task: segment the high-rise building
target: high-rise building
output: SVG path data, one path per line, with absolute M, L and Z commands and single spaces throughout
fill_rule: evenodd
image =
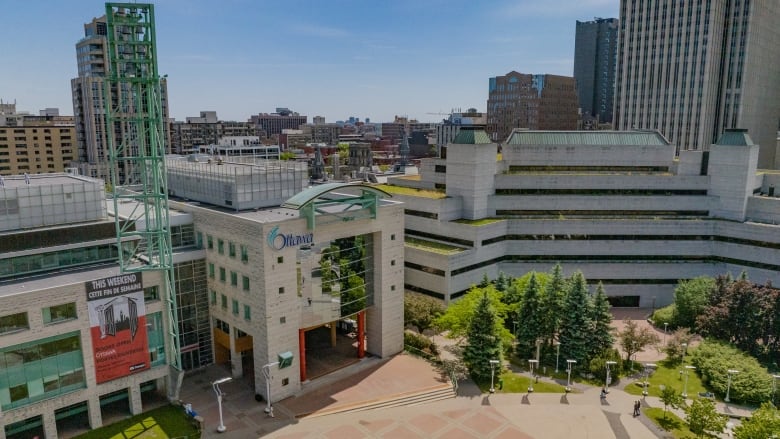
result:
M 584 119 L 589 119 L 597 123 L 611 123 L 614 100 L 615 68 L 615 63 L 617 55 L 617 37 L 619 20 L 614 18 L 597 18 L 593 21 L 576 21 L 576 31 L 574 65 L 574 76 L 576 83 L 579 103 Z
M 102 16 L 84 24 L 84 37 L 76 43 L 76 50 L 78 70 L 78 77 L 71 80 L 72 94 L 77 141 L 78 157 L 74 164 L 81 174 L 108 181 L 110 175 L 108 142 L 107 135 L 105 90 L 106 76 L 109 72 L 106 17 Z M 162 102 L 162 111 L 164 118 L 168 118 L 167 80 L 163 78 L 160 83 Z M 121 185 L 132 181 L 121 167 L 118 173 Z M 125 135 L 124 126 L 119 126 L 116 132 L 114 143 L 120 143 L 120 139 Z M 170 152 L 170 133 L 166 128 L 165 132 L 167 148 Z M 112 94 L 119 94 L 115 89 Z
M 576 88 L 574 78 L 547 74 L 524 74 L 513 71 L 503 76 L 491 77 L 489 81 L 489 95 L 487 103 L 487 130 L 492 140 L 501 142 L 507 138 L 514 128 L 525 128 L 533 130 L 573 130 L 577 128 L 578 110 Z
M 256 125 L 249 122 L 225 121 L 219 120 L 215 111 L 200 111 L 200 117 L 187 117 L 186 122 L 174 121 L 170 124 L 171 140 L 171 151 L 178 154 L 190 152 L 204 145 L 210 145 L 218 143 L 220 138 L 232 136 L 260 136 L 261 134 Z
M 616 129 L 657 129 L 681 150 L 702 149 L 713 143 L 727 128 L 746 128 L 760 147 L 759 168 L 779 167 L 776 143 L 776 132 L 780 115 L 780 78 L 777 61 L 780 57 L 780 29 L 777 25 L 780 14 L 780 2 L 740 0 L 649 0 L 642 2 L 621 0 L 618 60 L 614 117 Z

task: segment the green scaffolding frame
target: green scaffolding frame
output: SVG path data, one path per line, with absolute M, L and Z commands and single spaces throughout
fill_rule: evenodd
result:
M 140 3 L 106 3 L 108 69 L 104 86 L 110 170 L 117 235 L 120 250 L 123 242 L 134 242 L 129 251 L 119 251 L 121 272 L 159 271 L 163 273 L 165 288 L 164 300 L 168 321 L 168 336 L 171 353 L 169 363 L 176 370 L 181 370 L 177 310 L 169 216 L 167 181 L 164 158 L 166 150 L 161 90 L 161 79 L 158 74 L 157 53 L 153 5 Z M 132 209 L 127 221 L 122 220 L 119 210 L 127 205 Z M 144 222 L 144 230 L 137 230 L 136 222 Z

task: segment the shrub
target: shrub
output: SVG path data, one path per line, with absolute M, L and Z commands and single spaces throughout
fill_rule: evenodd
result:
M 676 308 L 674 304 L 672 304 L 665 307 L 656 310 L 652 313 L 651 319 L 655 327 L 662 329 L 664 328 L 664 323 L 668 323 L 669 325 L 667 329 L 671 330 L 677 327 L 677 324 L 675 320 L 676 316 Z
M 621 371 L 623 370 L 624 364 L 618 349 L 606 349 L 602 353 L 591 360 L 589 364 L 589 371 L 596 379 L 604 383 L 606 379 L 606 361 L 614 361 L 618 364 L 610 366 L 610 375 L 613 382 L 618 379 Z
M 708 387 L 721 397 L 725 396 L 728 384 L 728 369 L 734 369 L 740 372 L 731 376 L 730 400 L 746 403 L 758 404 L 771 398 L 772 384 L 772 379 L 767 370 L 760 365 L 756 359 L 741 351 L 723 342 L 707 340 L 692 352 L 692 364 L 696 366 L 703 381 Z
M 432 343 L 426 336 L 405 330 L 404 335 L 404 344 L 419 350 L 424 351 L 429 349 Z

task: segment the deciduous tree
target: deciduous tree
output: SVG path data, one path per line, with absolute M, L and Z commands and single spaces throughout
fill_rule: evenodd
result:
M 415 293 L 408 293 L 405 295 L 404 308 L 404 318 L 405 326 L 413 326 L 421 333 L 432 327 L 434 320 L 444 313 L 445 309 L 441 301 L 431 297 Z
M 671 387 L 667 386 L 661 389 L 660 399 L 664 406 L 664 419 L 666 419 L 666 412 L 670 406 L 675 409 L 683 407 L 685 405 L 685 401 L 678 391 Z
M 734 429 L 735 439 L 760 439 L 771 438 L 773 434 L 780 434 L 780 410 L 769 402 L 762 404 L 760 408 L 752 413 L 751 417 L 742 420 L 741 424 Z
M 705 434 L 719 434 L 725 427 L 727 420 L 725 416 L 717 413 L 714 402 L 705 398 L 696 398 L 686 411 L 687 415 L 686 420 L 691 431 L 699 437 L 704 437 Z
M 646 347 L 660 343 L 659 337 L 647 327 L 640 328 L 633 320 L 624 320 L 624 329 L 618 333 L 618 337 L 619 343 L 623 351 L 626 355 L 626 361 L 630 361 L 632 356 L 636 353 L 643 351 Z

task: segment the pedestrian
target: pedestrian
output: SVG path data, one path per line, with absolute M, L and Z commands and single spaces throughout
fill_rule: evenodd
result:
M 634 405 L 634 415 L 635 417 L 640 415 L 640 411 L 641 405 L 640 401 L 637 400 Z

